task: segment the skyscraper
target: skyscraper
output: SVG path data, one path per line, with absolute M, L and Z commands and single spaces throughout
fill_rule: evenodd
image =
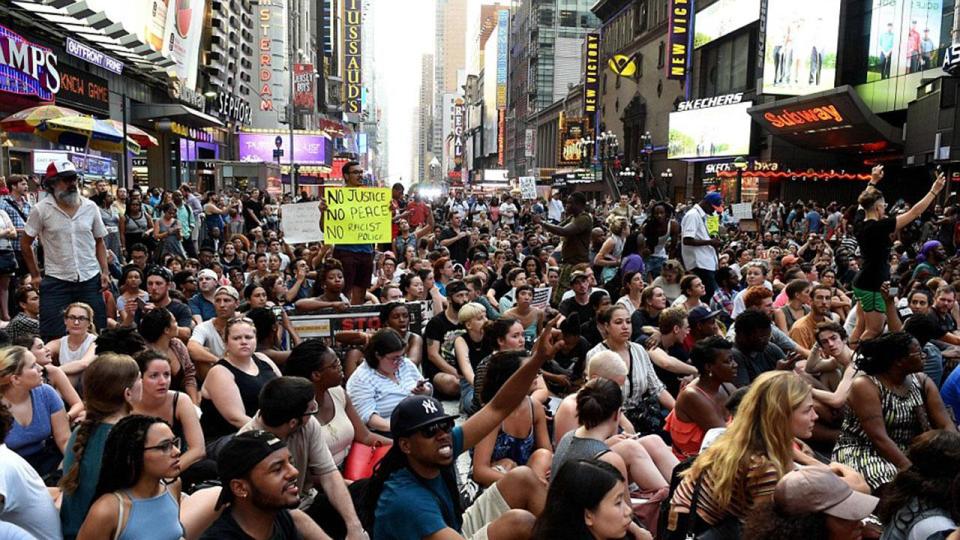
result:
M 457 94 L 462 92 L 458 84 L 458 73 L 465 68 L 466 57 L 465 44 L 467 5 L 467 0 L 436 0 L 435 47 L 434 55 L 435 61 L 434 76 L 433 115 L 434 120 L 443 119 L 446 115 L 443 98 L 444 94 Z M 449 133 L 443 132 L 443 121 L 434 121 L 431 151 L 438 157 L 442 155 L 443 142 Z

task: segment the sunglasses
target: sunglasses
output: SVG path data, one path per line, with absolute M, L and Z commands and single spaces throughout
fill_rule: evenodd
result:
M 447 433 L 451 432 L 455 425 L 455 421 L 452 419 L 441 421 L 419 428 L 417 431 L 420 435 L 426 438 L 433 438 L 440 432 Z

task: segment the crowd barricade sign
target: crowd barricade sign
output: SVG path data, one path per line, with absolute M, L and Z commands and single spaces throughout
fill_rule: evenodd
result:
M 375 331 L 381 328 L 379 316 L 380 310 L 380 305 L 351 306 L 345 311 L 340 312 L 331 308 L 305 313 L 300 313 L 289 316 L 289 320 L 301 338 L 321 338 L 332 341 L 337 333 L 343 332 Z M 424 324 L 424 307 L 423 302 L 406 302 L 406 306 L 410 316 L 409 330 L 414 333 L 422 335 Z

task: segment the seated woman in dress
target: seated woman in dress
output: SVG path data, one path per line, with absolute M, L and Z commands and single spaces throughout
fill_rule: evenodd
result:
M 281 375 L 272 361 L 256 352 L 256 330 L 252 321 L 244 317 L 235 317 L 228 321 L 225 328 L 225 355 L 208 372 L 201 390 L 201 424 L 205 437 L 211 442 L 226 435 L 232 434 L 252 419 L 259 407 L 259 393 L 265 383 Z
M 931 429 L 957 430 L 945 408 L 936 385 L 923 372 L 925 355 L 917 340 L 908 333 L 896 332 L 861 342 L 859 349 L 860 355 L 856 362 L 861 373 L 853 378 L 839 438 L 833 452 L 833 459 L 852 467 L 862 474 L 873 490 L 891 481 L 898 471 L 910 466 L 911 462 L 905 454 L 907 447 L 920 434 Z
M 0 398 L 15 420 L 5 439 L 5 445 L 29 462 L 42 478 L 56 471 L 61 461 L 70 432 L 69 422 L 62 399 L 52 387 L 43 383 L 40 368 L 33 354 L 23 347 L 14 346 L 0 349 Z
M 81 375 L 96 355 L 96 344 L 97 330 L 93 324 L 94 316 L 93 310 L 88 304 L 77 302 L 69 305 L 64 312 L 64 319 L 67 331 L 64 337 L 55 339 L 47 344 L 55 363 L 59 365 L 68 377 L 75 388 L 80 388 Z
M 549 476 L 550 463 L 553 455 L 547 427 L 546 413 L 543 406 L 535 402 L 528 396 L 517 408 L 506 417 L 499 427 L 488 434 L 477 444 L 474 451 L 472 477 L 481 486 L 487 487 L 495 483 L 516 466 L 527 465 L 545 481 Z M 488 361 L 485 377 L 480 391 L 483 402 L 487 404 L 519 367 L 523 358 L 527 356 L 526 351 L 512 351 L 493 355 Z
M 421 377 L 420 371 L 404 354 L 406 344 L 393 329 L 381 329 L 376 332 L 364 350 L 364 360 L 347 382 L 346 389 L 354 404 L 361 419 L 369 428 L 378 432 L 386 433 L 390 431 L 389 420 L 394 408 L 406 397 L 416 394 L 432 395 L 432 385 Z
M 337 466 L 342 468 L 351 446 L 354 441 L 370 446 L 377 446 L 392 443 L 391 439 L 370 431 L 367 426 L 361 419 L 351 399 L 342 386 L 344 377 L 343 368 L 339 359 L 331 349 L 319 339 L 308 339 L 295 346 L 282 369 L 285 375 L 307 378 L 313 383 L 318 409 L 316 416 L 323 429 L 323 438 L 330 451 Z
M 728 418 L 725 404 L 736 389 L 733 383 L 736 377 L 737 364 L 731 355 L 733 344 L 719 336 L 713 336 L 696 343 L 690 355 L 690 360 L 698 370 L 700 375 L 679 392 L 675 408 L 667 415 L 666 428 L 671 437 L 674 453 L 680 460 L 699 454 L 704 436 L 710 429 L 726 427 Z

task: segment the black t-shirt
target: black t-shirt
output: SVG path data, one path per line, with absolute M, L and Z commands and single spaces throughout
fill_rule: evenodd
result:
M 512 287 L 507 283 L 505 279 L 500 278 L 493 282 L 492 287 L 495 296 L 498 300 L 503 297 L 506 293 L 510 291 Z
M 662 368 L 654 363 L 653 365 L 655 372 L 658 377 L 664 384 L 669 392 L 673 396 L 678 396 L 680 389 L 680 376 L 667 370 Z M 688 363 L 688 354 L 681 343 L 676 343 L 665 350 L 669 355 L 682 361 Z
M 599 329 L 595 320 L 591 320 L 581 324 L 581 337 L 589 343 L 591 347 L 596 345 L 603 341 L 603 337 Z
M 171 299 L 170 303 L 165 307 L 174 317 L 179 327 L 190 328 L 192 324 L 192 311 L 187 305 L 175 299 Z M 139 326 L 142 316 L 142 309 L 138 308 L 138 310 L 135 314 L 134 319 L 135 324 Z
M 579 337 L 575 346 L 568 352 L 562 348 L 558 349 L 552 361 L 546 362 L 543 366 L 543 370 L 550 373 L 559 374 L 563 373 L 568 375 L 574 381 L 582 378 L 585 370 L 586 358 L 591 346 L 585 338 Z M 548 381 L 547 385 L 553 390 L 553 388 Z
M 256 540 L 245 533 L 232 516 L 232 508 L 227 508 L 220 516 L 201 536 L 199 540 L 218 540 L 226 538 L 240 540 Z M 270 540 L 301 540 L 302 536 L 296 528 L 289 510 L 282 509 L 277 514 L 273 524 L 273 530 Z
M 261 217 L 262 207 L 261 203 L 252 199 L 247 201 L 243 202 L 243 217 L 246 230 L 249 231 L 259 226 L 255 220 L 248 214 L 253 213 L 258 219 Z
M 940 337 L 946 334 L 957 330 L 957 323 L 950 312 L 942 314 L 937 310 L 935 309 L 931 311 L 936 315 L 940 329 L 943 333 Z
M 458 323 L 452 322 L 448 319 L 444 311 L 436 315 L 429 320 L 424 331 L 424 337 L 429 340 L 438 341 L 442 347 L 444 339 L 448 332 L 463 328 Z M 431 378 L 439 371 L 427 357 L 422 363 L 425 378 Z
M 642 326 L 651 326 L 655 328 L 659 328 L 659 314 L 655 317 L 651 317 L 644 309 L 636 309 L 631 317 L 632 330 L 631 341 L 637 342 L 642 344 L 649 337 L 644 334 L 642 330 Z
M 879 291 L 882 283 L 890 279 L 890 271 L 889 258 L 892 245 L 891 235 L 896 231 L 896 218 L 888 217 L 880 220 L 867 220 L 862 223 L 856 236 L 863 258 L 863 263 L 860 271 L 853 280 L 853 286 L 859 289 L 867 291 Z
M 470 240 L 469 236 L 464 236 L 458 240 L 447 246 L 446 246 L 450 253 L 450 257 L 454 262 L 458 262 L 465 265 L 467 261 Z M 440 238 L 441 241 L 454 238 L 458 233 L 451 228 L 446 228 L 441 231 Z
M 575 297 L 570 297 L 559 304 L 558 309 L 565 317 L 569 317 L 573 313 L 577 313 L 581 325 L 594 322 L 595 314 L 593 307 L 588 303 L 582 305 L 577 302 Z

